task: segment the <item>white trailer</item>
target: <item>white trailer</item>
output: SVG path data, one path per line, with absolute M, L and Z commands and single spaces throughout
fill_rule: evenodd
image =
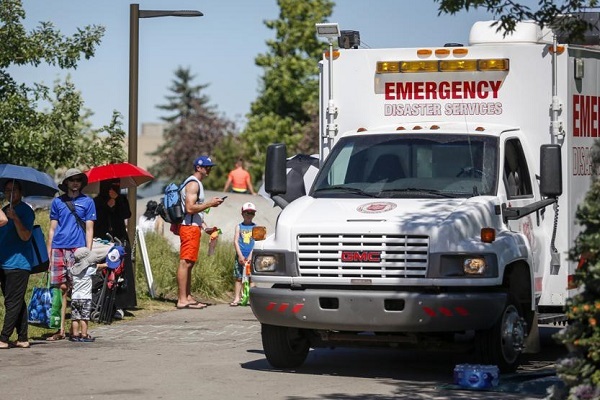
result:
M 503 372 L 516 369 L 530 329 L 537 329 L 537 322 L 561 321 L 565 301 L 573 292 L 570 282 L 578 263 L 567 256 L 579 229 L 574 214 L 591 183 L 590 149 L 600 133 L 600 51 L 592 47 L 558 43 L 552 31 L 528 22 L 519 23 L 514 34 L 504 37 L 489 20 L 472 26 L 469 46 L 373 49 L 342 48 L 324 56 L 321 66 L 321 167 L 309 194 L 294 201 L 282 210 L 273 235 L 255 245 L 252 277 L 259 285 L 250 291 L 252 310 L 262 325 L 263 345 L 268 362 L 277 367 L 294 367 L 303 363 L 310 347 L 355 345 L 448 347 L 456 344 L 455 336 L 472 334 L 473 346 L 482 363 L 498 365 Z M 277 144 L 269 149 L 266 176 L 268 190 L 274 196 L 286 191 L 282 172 L 285 147 Z

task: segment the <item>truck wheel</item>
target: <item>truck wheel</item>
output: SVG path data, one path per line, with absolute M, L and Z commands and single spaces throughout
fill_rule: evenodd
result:
M 501 372 L 506 373 L 515 371 L 519 365 L 520 357 L 525 345 L 525 341 L 527 334 L 527 328 L 519 303 L 515 301 L 514 297 L 509 295 L 506 305 L 501 316 L 491 329 L 478 331 L 476 335 L 476 349 L 481 363 L 488 364 L 497 365 Z
M 261 324 L 261 334 L 263 347 L 268 362 L 275 368 L 293 368 L 302 365 L 306 358 L 310 347 L 308 339 L 302 335 L 300 329 Z

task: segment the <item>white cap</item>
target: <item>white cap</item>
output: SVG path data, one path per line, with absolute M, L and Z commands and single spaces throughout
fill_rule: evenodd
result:
M 247 211 L 252 211 L 256 212 L 256 207 L 253 203 L 249 202 L 247 202 L 242 205 L 242 212 Z

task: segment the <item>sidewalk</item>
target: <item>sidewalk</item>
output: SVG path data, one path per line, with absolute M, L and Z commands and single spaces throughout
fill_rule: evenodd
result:
M 20 349 L 14 348 L 1 351 L 2 365 L 0 369 L 0 391 L 2 399 L 22 399 L 26 400 L 47 398 L 106 399 L 217 399 L 243 396 L 243 389 L 232 385 L 231 396 L 222 397 L 222 386 L 201 382 L 207 377 L 229 380 L 241 363 L 251 361 L 262 356 L 247 352 L 248 348 L 255 349 L 259 346 L 260 328 L 249 307 L 231 307 L 219 304 L 203 310 L 176 310 L 159 313 L 148 316 L 96 327 L 89 332 L 97 339 L 92 343 L 79 343 L 66 340 L 55 342 L 34 340 L 30 349 Z

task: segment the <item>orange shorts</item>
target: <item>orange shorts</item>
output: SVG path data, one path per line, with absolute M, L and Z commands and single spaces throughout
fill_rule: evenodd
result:
M 199 251 L 200 246 L 201 230 L 199 226 L 189 225 L 181 225 L 179 230 L 180 242 L 180 260 L 185 260 L 193 262 L 197 262 Z

